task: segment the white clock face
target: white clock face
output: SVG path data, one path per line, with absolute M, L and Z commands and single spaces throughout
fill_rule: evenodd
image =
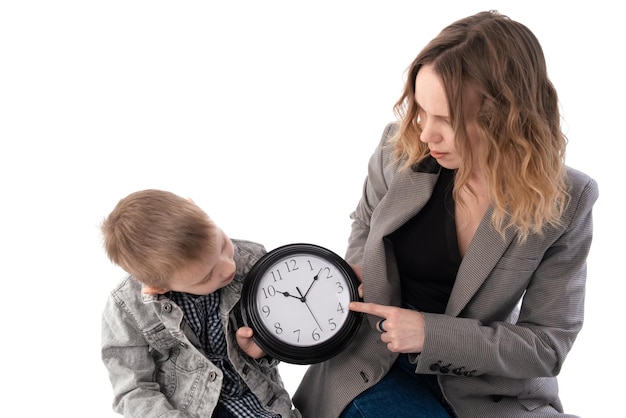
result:
M 335 265 L 317 256 L 308 254 L 292 254 L 273 264 L 259 280 L 256 296 L 256 305 L 261 322 L 268 332 L 280 340 L 291 345 L 304 347 L 313 346 L 325 342 L 336 334 L 344 324 L 349 314 L 350 291 L 345 277 Z

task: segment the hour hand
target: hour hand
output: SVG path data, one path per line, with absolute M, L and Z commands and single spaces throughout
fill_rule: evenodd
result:
M 299 300 L 302 300 L 302 298 L 291 294 L 288 292 L 284 292 L 276 290 L 276 292 L 281 294 L 286 297 L 291 297 L 295 298 Z

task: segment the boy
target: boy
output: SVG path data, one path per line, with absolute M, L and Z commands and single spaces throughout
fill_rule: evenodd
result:
M 101 225 L 105 249 L 110 260 L 131 274 L 112 291 L 103 313 L 102 334 L 102 359 L 109 372 L 114 394 L 113 410 L 128 417 L 182 416 L 189 417 L 301 417 L 295 409 L 278 373 L 277 361 L 268 358 L 252 340 L 252 329 L 240 326 L 239 299 L 244 277 L 251 267 L 265 252 L 264 246 L 246 241 L 230 240 L 194 202 L 166 191 L 145 190 L 133 193 L 121 200 Z

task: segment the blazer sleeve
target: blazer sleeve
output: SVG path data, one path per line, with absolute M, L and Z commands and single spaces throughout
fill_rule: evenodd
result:
M 362 261 L 364 248 L 370 229 L 370 223 L 373 212 L 387 192 L 394 172 L 396 167 L 391 167 L 389 163 L 392 157 L 394 147 L 390 145 L 389 141 L 397 131 L 397 127 L 396 123 L 389 123 L 384 130 L 379 143 L 376 149 L 370 158 L 368 166 L 368 174 L 364 182 L 362 194 L 361 198 L 355 210 L 350 216 L 352 220 L 351 233 L 349 237 L 348 246 L 345 257 L 348 262 L 362 266 Z
M 432 365 L 442 365 L 463 374 L 500 376 L 517 379 L 558 375 L 565 359 L 583 325 L 586 273 L 586 261 L 592 239 L 592 208 L 598 196 L 598 186 L 594 180 L 581 173 L 570 170 L 570 176 L 573 180 L 571 199 L 563 217 L 564 225 L 558 229 L 554 229 L 541 238 L 537 238 L 524 244 L 511 244 L 520 248 L 513 258 L 510 254 L 516 249 L 509 249 L 503 258 L 502 263 L 521 262 L 524 246 L 546 246 L 535 269 L 527 273 L 518 268 L 516 276 L 504 276 L 503 268 L 496 266 L 487 280 L 497 281 L 505 278 L 523 280 L 527 274 L 529 279 L 522 301 L 519 318 L 514 324 L 504 321 L 487 321 L 471 312 L 462 312 L 459 317 L 437 314 L 425 313 L 425 339 L 423 352 L 415 357 L 418 373 L 432 373 Z M 497 308 L 502 294 L 490 294 L 490 302 Z M 508 274 L 515 273 L 510 265 Z

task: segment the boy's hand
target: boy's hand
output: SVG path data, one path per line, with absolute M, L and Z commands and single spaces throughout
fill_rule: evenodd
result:
M 266 353 L 254 342 L 252 338 L 253 334 L 253 330 L 249 327 L 244 327 L 237 329 L 236 336 L 237 342 L 241 349 L 252 358 L 257 359 L 264 357 Z

